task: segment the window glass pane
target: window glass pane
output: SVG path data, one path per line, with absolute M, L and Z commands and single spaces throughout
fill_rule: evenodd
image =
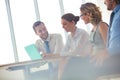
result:
M 34 4 L 33 0 L 10 0 L 11 11 L 13 20 L 13 24 L 15 36 L 17 47 L 19 59 L 21 61 L 28 60 L 30 59 L 24 48 L 26 46 L 30 44 L 35 43 L 33 42 L 37 39 L 36 38 L 35 34 L 32 28 L 32 26 L 36 19 L 35 14 Z
M 41 22 L 42 20 L 45 24 L 47 28 L 49 33 L 61 33 L 64 39 L 64 31 L 61 25 L 61 15 L 59 3 L 59 0 L 51 0 L 53 1 L 49 0 L 38 0 L 38 2 L 40 14 Z
M 65 13 L 73 13 L 74 15 L 78 15 L 79 17 L 80 13 L 80 10 L 79 9 L 82 3 L 82 0 L 63 0 L 64 7 Z M 69 5 L 68 3 L 69 1 Z
M 91 2 L 97 4 L 97 0 L 85 0 L 85 2 Z
M 9 26 L 7 14 L 5 3 L 5 0 L 0 0 L 0 28 L 1 26 L 0 33 L 0 65 L 3 64 L 13 63 L 15 61 L 14 58 L 13 47 L 12 49 L 11 39 Z

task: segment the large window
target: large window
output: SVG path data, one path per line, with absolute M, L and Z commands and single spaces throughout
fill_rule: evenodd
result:
M 61 20 L 61 16 L 60 7 L 59 0 L 51 0 L 53 1 L 49 0 L 38 0 L 38 3 L 40 16 L 41 22 L 42 20 L 45 24 L 47 28 L 49 33 L 58 33 L 62 34 L 63 38 L 64 36 L 64 30 L 62 29 Z
M 32 28 L 33 23 L 36 21 L 35 11 L 34 6 L 33 0 L 10 0 L 11 14 L 12 14 L 13 24 L 15 36 L 17 47 L 18 57 L 19 55 L 19 61 L 28 60 L 30 59 L 27 54 L 24 48 L 25 46 L 31 44 L 35 42 L 36 38 L 36 36 Z
M 0 0 L 0 27 L 1 25 L 0 34 L 0 50 L 1 48 L 0 57 L 0 64 L 4 64 L 11 63 L 15 62 L 15 58 L 14 54 L 16 54 L 18 55 L 18 59 L 19 61 L 23 61 L 30 60 L 30 59 L 24 48 L 26 46 L 30 44 L 35 43 L 36 39 L 40 38 L 34 33 L 34 32 L 32 28 L 33 23 L 37 20 L 39 20 L 39 18 L 36 14 L 40 16 L 40 20 L 44 22 L 47 28 L 49 33 L 60 33 L 63 37 L 64 42 L 65 40 L 65 32 L 61 24 L 61 14 L 68 13 L 72 13 L 76 16 L 78 16 L 80 15 L 80 11 L 79 9 L 82 3 L 88 2 L 92 2 L 100 6 L 103 15 L 103 19 L 105 22 L 109 22 L 109 13 L 108 13 L 103 1 L 99 0 L 52 0 L 51 2 L 51 0 Z M 88 31 L 90 30 L 90 26 L 86 26 L 82 20 L 80 19 L 76 26 L 80 28 L 82 28 Z M 7 15 L 7 7 L 5 1 L 9 1 L 10 2 L 9 6 L 10 5 L 11 16 L 8 16 L 9 13 L 9 11 Z M 10 20 L 7 18 L 10 17 L 11 17 L 13 30 L 14 31 L 14 35 L 15 36 L 11 35 L 11 29 Z M 14 52 L 13 43 L 13 41 L 16 45 L 16 51 L 18 52 Z M 15 42 L 12 40 L 14 36 L 15 40 Z M 38 4 L 38 9 L 36 9 L 36 7 Z M 35 4 L 34 5 L 34 1 L 37 3 Z M 37 10 L 39 11 L 36 11 Z
M 14 60 L 14 56 L 11 40 L 10 30 L 9 27 L 8 18 L 6 10 L 5 1 L 4 0 L 0 0 L 0 29 L 1 27 L 0 32 L 0 64 L 12 63 L 15 62 Z

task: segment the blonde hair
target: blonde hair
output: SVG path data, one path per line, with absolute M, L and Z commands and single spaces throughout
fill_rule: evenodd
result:
M 92 3 L 84 3 L 86 4 L 82 4 L 80 8 L 80 11 L 85 14 L 89 13 L 90 17 L 90 22 L 93 24 L 98 24 L 101 20 L 102 22 L 102 16 L 100 10 L 101 9 L 94 4 Z

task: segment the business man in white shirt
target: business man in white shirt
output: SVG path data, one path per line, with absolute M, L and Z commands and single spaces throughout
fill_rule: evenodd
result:
M 59 56 L 59 54 L 61 51 L 63 47 L 63 43 L 62 36 L 59 34 L 49 34 L 46 27 L 44 23 L 40 21 L 36 21 L 33 25 L 33 30 L 35 31 L 36 35 L 38 35 L 40 37 L 36 42 L 35 44 L 38 50 L 44 54 L 42 54 L 44 59 L 45 56 L 45 58 L 50 57 L 52 58 L 53 57 Z M 51 80 L 56 80 L 57 76 L 57 73 L 56 75 L 58 68 L 58 62 L 51 62 L 50 66 L 51 64 L 53 68 L 53 69 L 48 68 L 50 69 L 45 73 L 45 71 L 42 73 L 40 74 L 44 75 L 41 77 L 45 77 L 50 79 L 51 78 Z M 47 43 L 47 49 L 49 46 L 49 50 L 46 50 L 46 41 Z M 46 73 L 45 74 L 45 75 L 42 74 Z M 50 78 L 49 76 L 50 75 Z M 51 77 L 52 76 L 52 79 Z

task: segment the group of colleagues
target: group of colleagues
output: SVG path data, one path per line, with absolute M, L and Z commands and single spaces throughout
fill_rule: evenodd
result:
M 103 0 L 106 5 L 108 10 L 112 10 L 110 21 L 109 25 L 106 23 L 102 21 L 102 16 L 100 11 L 98 7 L 93 3 L 86 3 L 81 5 L 80 10 L 81 15 L 79 16 L 75 16 L 71 13 L 67 13 L 61 16 L 61 23 L 65 31 L 69 33 L 67 37 L 67 40 L 65 45 L 63 44 L 62 37 L 60 34 L 49 34 L 43 21 L 38 21 L 33 24 L 33 28 L 35 32 L 35 33 L 41 38 L 37 40 L 35 44 L 37 48 L 41 53 L 42 50 L 42 54 L 43 58 L 52 57 L 66 56 L 68 57 L 64 57 L 61 61 L 51 62 L 51 64 L 48 64 L 50 68 L 48 71 L 44 71 L 40 74 L 39 75 L 41 80 L 44 76 L 43 80 L 95 80 L 100 76 L 111 74 L 113 74 L 120 73 L 119 69 L 120 65 L 119 61 L 120 55 L 120 0 Z M 92 31 L 91 29 L 90 35 L 84 30 L 77 27 L 76 25 L 79 20 L 80 17 L 85 23 L 86 24 L 91 23 L 93 26 Z M 49 51 L 46 50 L 46 41 L 47 43 L 47 47 L 49 47 Z

